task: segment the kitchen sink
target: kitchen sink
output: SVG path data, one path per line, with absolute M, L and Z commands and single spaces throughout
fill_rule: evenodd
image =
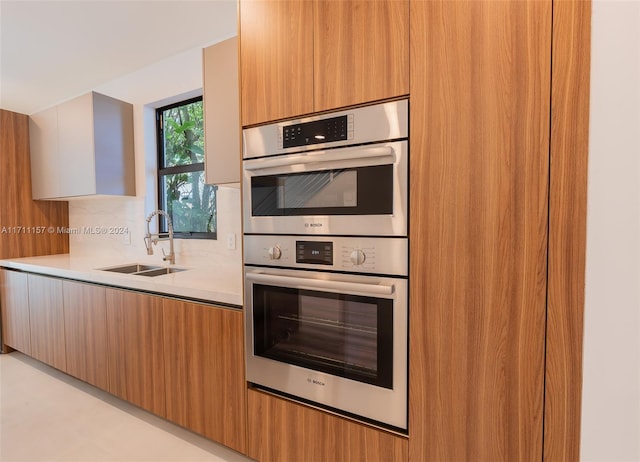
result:
M 99 270 L 125 274 L 129 274 L 152 277 L 184 271 L 187 269 L 183 268 L 164 267 L 135 263 L 137 264 L 130 264 L 106 268 L 102 268 Z
M 150 270 L 161 269 L 163 267 L 140 264 L 128 264 L 126 265 L 113 267 L 111 268 L 104 268 L 100 270 L 120 273 L 130 274 Z
M 147 276 L 151 277 L 184 271 L 187 270 L 183 268 L 163 267 L 152 269 L 133 273 L 142 276 Z

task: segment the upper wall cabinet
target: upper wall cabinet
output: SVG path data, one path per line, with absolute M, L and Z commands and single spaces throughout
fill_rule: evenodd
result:
M 387 0 L 382 1 L 360 0 L 342 1 L 318 0 L 314 3 L 314 111 L 320 111 L 409 94 L 409 1 Z
M 56 199 L 98 195 L 135 195 L 134 147 L 133 142 L 133 109 L 132 105 L 98 93 L 92 92 L 41 112 L 30 116 L 30 144 L 33 199 Z
M 203 49 L 204 113 L 205 137 L 205 169 L 206 183 L 218 185 L 240 183 L 240 164 L 241 160 L 240 145 L 239 99 L 238 82 L 238 37 L 234 37 Z
M 240 4 L 240 55 L 242 111 L 242 126 L 313 112 L 313 19 L 312 4 L 298 0 L 286 1 L 242 0 Z
M 311 2 L 270 0 L 266 1 L 240 0 L 240 45 L 242 120 L 244 126 L 362 103 L 409 94 L 409 0 L 355 0 L 347 2 L 320 0 Z

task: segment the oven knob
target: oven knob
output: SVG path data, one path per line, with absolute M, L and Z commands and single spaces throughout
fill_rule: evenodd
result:
M 350 255 L 350 259 L 353 264 L 357 266 L 357 265 L 361 265 L 365 262 L 366 258 L 366 256 L 364 252 L 360 249 L 355 249 Z
M 269 258 L 272 260 L 276 260 L 280 259 L 281 255 L 281 250 L 279 246 L 269 247 L 268 252 Z

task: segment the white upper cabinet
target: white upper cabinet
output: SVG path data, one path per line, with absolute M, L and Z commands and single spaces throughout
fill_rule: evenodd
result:
M 107 96 L 92 92 L 41 112 L 30 116 L 30 144 L 33 199 L 68 199 L 93 195 L 135 195 L 134 143 L 133 138 L 133 109 L 132 105 Z
M 240 146 L 239 95 L 238 74 L 238 43 L 237 36 L 211 46 L 203 50 L 203 74 L 204 86 L 203 93 L 205 137 L 205 175 L 207 184 L 228 185 L 239 185 L 241 161 Z

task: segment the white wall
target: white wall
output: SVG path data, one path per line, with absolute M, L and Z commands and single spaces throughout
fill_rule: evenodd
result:
M 585 461 L 640 461 L 640 68 L 640 1 L 593 0 L 589 172 L 588 195 L 586 284 L 581 459 Z
M 70 255 L 122 261 L 146 261 L 162 263 L 162 247 L 169 247 L 167 242 L 157 244 L 154 256 L 147 256 L 143 240 L 146 225 L 145 217 L 156 208 L 156 171 L 155 108 L 188 97 L 202 94 L 202 49 L 197 47 L 95 88 L 95 91 L 132 103 L 134 107 L 134 124 L 136 179 L 136 197 L 97 198 L 69 201 L 70 227 L 95 226 L 128 227 L 131 232 L 131 241 L 127 244 L 122 235 L 70 235 Z M 235 272 L 241 280 L 242 266 L 240 245 L 241 240 L 240 195 L 239 189 L 219 188 L 217 200 L 218 226 L 218 240 L 184 239 L 176 240 L 176 264 L 197 267 L 209 267 L 214 266 L 222 271 Z M 236 234 L 237 245 L 235 250 L 227 249 L 226 238 L 228 234 Z

